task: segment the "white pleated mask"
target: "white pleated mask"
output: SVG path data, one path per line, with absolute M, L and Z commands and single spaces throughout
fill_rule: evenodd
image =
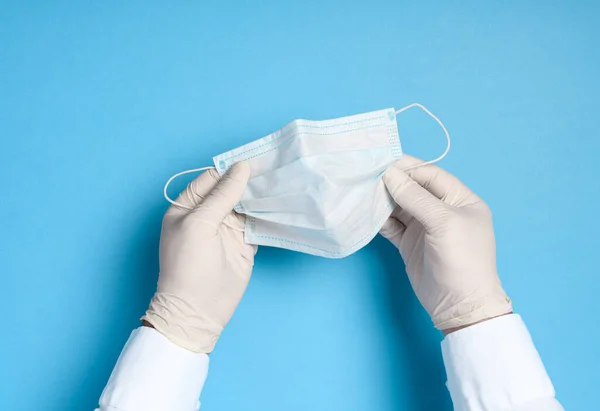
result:
M 382 177 L 385 172 L 402 154 L 396 119 L 397 114 L 411 107 L 419 107 L 438 122 L 446 134 L 448 144 L 444 153 L 436 159 L 419 165 L 437 162 L 446 155 L 450 146 L 450 138 L 442 123 L 421 104 L 412 104 L 395 112 L 393 108 L 325 121 L 295 120 L 276 132 L 213 158 L 218 173 L 222 175 L 236 162 L 245 161 L 250 165 L 251 173 L 247 188 L 240 202 L 235 208 L 237 212 L 246 215 L 245 243 L 278 247 L 330 258 L 343 258 L 362 248 L 374 238 L 395 207 L 395 203 L 385 188 Z M 181 207 L 167 196 L 166 190 L 169 183 L 178 175 L 203 170 L 197 169 L 178 173 L 165 184 L 165 197 L 172 203 Z

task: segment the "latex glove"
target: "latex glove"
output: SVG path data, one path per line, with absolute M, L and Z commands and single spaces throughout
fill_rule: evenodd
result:
M 200 175 L 179 195 L 177 202 L 192 208 L 191 211 L 172 205 L 164 215 L 160 245 L 160 272 L 157 290 L 143 319 L 177 345 L 195 352 L 210 353 L 225 326 L 231 318 L 243 295 L 249 281 L 257 248 L 244 242 L 244 225 L 245 217 L 234 212 L 233 208 L 240 199 L 246 187 L 250 172 L 247 163 L 237 163 L 220 180 L 217 171 L 212 169 Z
M 447 330 L 461 327 L 512 312 L 511 302 L 502 288 L 497 272 L 495 239 L 490 209 L 483 201 L 454 176 L 434 165 L 427 165 L 404 172 L 401 170 L 423 161 L 406 155 L 387 171 L 383 178 L 387 188 L 398 205 L 380 232 L 398 248 L 406 266 L 406 270 L 413 288 L 418 298 L 431 317 L 437 329 Z

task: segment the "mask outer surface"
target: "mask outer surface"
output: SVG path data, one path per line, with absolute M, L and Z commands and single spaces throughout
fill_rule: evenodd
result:
M 384 186 L 382 175 L 402 154 L 394 108 L 341 118 L 321 121 L 295 120 L 272 134 L 212 158 L 216 168 L 221 176 L 236 162 L 245 161 L 250 164 L 251 174 L 247 188 L 235 211 L 246 215 L 245 243 L 272 246 L 330 258 L 343 258 L 362 248 L 373 239 L 396 205 Z

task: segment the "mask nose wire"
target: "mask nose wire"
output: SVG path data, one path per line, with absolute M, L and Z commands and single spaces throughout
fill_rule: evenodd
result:
M 444 158 L 448 153 L 450 149 L 451 145 L 451 141 L 450 136 L 442 121 L 424 106 L 418 103 L 414 103 L 395 111 L 396 115 L 416 106 L 421 109 L 432 118 L 437 122 L 444 132 L 447 140 L 447 145 L 445 151 L 438 157 L 432 160 L 427 161 L 402 169 L 405 171 L 424 166 L 424 165 L 433 164 L 438 162 Z
M 191 212 L 194 208 L 188 206 L 177 202 L 169 197 L 167 190 L 171 182 L 176 178 L 183 175 L 188 174 L 195 173 L 200 171 L 209 170 L 215 167 L 200 167 L 202 168 L 197 168 L 184 171 L 178 173 L 169 178 L 164 187 L 163 192 L 164 196 L 167 201 L 173 205 L 187 210 Z

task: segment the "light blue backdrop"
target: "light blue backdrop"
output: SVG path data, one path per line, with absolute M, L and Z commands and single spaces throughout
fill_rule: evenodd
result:
M 295 118 L 324 119 L 417 102 L 424 103 L 445 122 L 453 138 L 453 149 L 443 164 L 488 201 L 495 214 L 500 272 L 506 288 L 530 328 L 563 404 L 571 411 L 598 409 L 600 402 L 599 316 L 600 272 L 598 268 L 600 176 L 598 119 L 600 84 L 600 6 L 594 1 L 495 2 L 465 1 L 265 1 L 216 4 L 149 2 L 1 2 L 0 6 L 0 248 L 2 273 L 0 307 L 0 410 L 92 410 L 122 346 L 144 310 L 156 284 L 160 220 L 168 205 L 162 197 L 163 183 L 176 171 L 210 164 L 212 156 L 272 132 Z M 395 250 L 380 238 L 346 260 L 329 260 L 273 249 L 260 249 L 249 290 L 212 357 L 211 370 L 202 400 L 205 410 L 384 410 L 451 410 L 438 344 L 441 338 L 413 296 Z M 444 149 L 444 137 L 432 120 L 417 111 L 398 116 L 405 151 L 428 159 Z

